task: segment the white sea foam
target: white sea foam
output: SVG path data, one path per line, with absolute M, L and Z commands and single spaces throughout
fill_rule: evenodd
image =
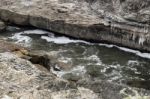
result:
M 97 44 L 87 42 L 82 40 L 77 40 L 71 39 L 67 37 L 61 36 L 57 37 L 52 33 L 47 31 L 36 29 L 34 30 L 29 30 L 17 33 L 12 37 L 11 38 L 19 41 L 16 42 L 23 42 L 27 43 L 31 42 L 32 39 L 30 37 L 22 35 L 20 34 L 40 34 L 40 35 L 44 34 L 48 34 L 48 36 L 41 36 L 41 39 L 43 39 L 47 41 L 48 42 L 52 42 L 57 44 L 61 44 L 76 43 L 83 43 L 92 45 L 96 45 Z M 117 45 L 107 44 L 99 43 L 99 46 L 104 46 L 110 48 L 115 47 L 126 52 L 128 52 L 136 54 L 136 55 L 141 57 L 150 59 L 150 53 L 143 53 L 137 50 L 135 50 L 123 47 L 115 46 Z
M 21 32 L 19 33 L 24 34 L 42 34 L 40 35 L 44 34 L 48 34 L 48 36 L 41 36 L 41 39 L 43 39 L 47 41 L 48 42 L 52 42 L 58 44 L 62 44 L 75 43 L 82 43 L 91 44 L 87 42 L 82 40 L 74 40 L 67 37 L 61 36 L 62 37 L 57 37 L 54 35 L 55 34 L 47 31 L 37 29 L 35 30 L 29 30 Z
M 67 37 L 61 36 L 63 37 L 55 37 L 45 36 L 40 37 L 48 42 L 52 42 L 58 44 L 62 44 L 75 43 L 83 43 L 90 44 L 88 42 L 80 40 L 73 40 Z
M 127 65 L 136 65 L 134 64 L 139 65 L 139 61 L 135 60 L 129 60 L 127 63 Z
M 137 50 L 135 50 L 123 47 L 120 47 L 116 45 L 103 44 L 99 44 L 100 46 L 104 46 L 110 48 L 115 47 L 123 51 L 132 53 L 136 55 L 141 57 L 150 59 L 150 53 L 143 53 Z
M 64 57 L 62 57 L 58 59 L 60 61 L 64 63 L 68 63 L 72 62 L 72 58 Z
M 88 57 L 84 57 L 85 60 L 94 61 L 96 63 L 92 64 L 94 63 L 88 63 L 88 65 L 102 65 L 102 62 L 100 58 L 96 55 L 92 55 Z
M 110 44 L 105 44 L 101 43 L 98 45 L 102 46 L 106 46 L 104 47 L 111 48 L 115 46 Z
M 28 30 L 16 33 L 11 37 L 8 38 L 12 39 L 16 41 L 16 43 L 20 43 L 27 47 L 27 46 L 31 46 L 30 43 L 31 45 L 32 38 L 28 36 L 22 34 L 35 34 L 39 35 L 46 34 L 50 35 L 52 38 L 54 35 L 54 34 L 47 31 L 36 29 L 34 30 Z
M 25 45 L 26 46 L 30 46 L 30 43 L 32 40 L 33 39 L 27 36 L 21 35 L 21 33 L 17 33 L 11 37 L 8 38 L 15 40 L 16 40 L 16 43 L 21 43 Z
M 117 48 L 126 52 L 128 52 L 136 54 L 136 55 L 141 57 L 150 59 L 150 53 L 143 53 L 139 51 L 127 48 L 123 47 L 120 47 L 116 46 Z
M 69 73 L 73 73 L 77 74 L 82 75 L 86 73 L 86 70 L 84 66 L 76 66 L 78 67 L 74 67 L 72 70 L 68 71 L 55 71 L 53 68 L 51 69 L 52 73 L 56 74 L 58 77 L 62 77 L 64 75 Z
M 37 29 L 33 30 L 27 30 L 19 33 L 24 34 L 46 34 L 50 33 L 50 32 L 42 30 Z

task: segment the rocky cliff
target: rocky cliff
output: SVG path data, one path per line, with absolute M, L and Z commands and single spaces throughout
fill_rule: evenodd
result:
M 63 34 L 77 38 L 80 38 L 88 40 L 92 40 L 96 41 L 112 43 L 137 49 L 142 50 L 150 51 L 149 43 L 150 37 L 150 26 L 149 28 L 150 20 L 150 0 L 4 0 L 0 2 L 0 18 L 5 21 L 8 22 L 20 25 L 27 25 L 45 29 L 62 34 Z

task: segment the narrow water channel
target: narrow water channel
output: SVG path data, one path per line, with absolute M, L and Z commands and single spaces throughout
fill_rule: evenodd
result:
M 74 77 L 74 79 L 83 79 L 87 78 L 92 80 L 96 80 L 99 79 L 117 83 L 122 84 L 126 84 L 131 86 L 136 87 L 147 89 L 150 89 L 150 59 L 150 54 L 146 53 L 141 53 L 138 51 L 133 50 L 112 45 L 103 44 L 97 43 L 90 43 L 85 41 L 72 39 L 67 37 L 56 35 L 50 32 L 42 30 L 36 29 L 22 29 L 14 27 L 9 27 L 5 32 L 1 33 L 0 38 L 12 42 L 22 45 L 29 48 L 33 50 L 42 50 L 48 52 L 48 53 L 56 55 L 59 61 L 63 63 L 67 68 L 68 69 L 60 69 L 59 71 L 51 70 L 59 76 L 65 78 L 69 78 L 69 76 Z

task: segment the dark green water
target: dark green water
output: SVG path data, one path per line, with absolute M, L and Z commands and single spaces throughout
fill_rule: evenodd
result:
M 49 33 L 49 37 L 48 38 L 48 34 L 43 34 L 46 32 L 44 31 L 36 30 L 36 31 L 29 33 L 20 34 L 22 30 L 17 30 L 9 31 L 11 30 L 8 31 L 3 33 L 2 32 L 0 37 L 9 41 L 28 47 L 31 49 L 36 50 L 43 50 L 48 52 L 48 53 L 56 55 L 59 61 L 63 62 L 65 65 L 70 67 L 71 68 L 59 71 L 52 71 L 55 73 L 59 76 L 63 77 L 63 75 L 70 74 L 70 73 L 74 75 L 79 77 L 81 79 L 87 78 L 93 80 L 95 80 L 100 79 L 123 84 L 127 84 L 134 87 L 138 87 L 148 89 L 150 89 L 150 59 L 143 58 L 136 55 L 137 54 L 127 52 L 120 50 L 116 47 L 114 47 L 110 45 L 103 45 L 90 43 L 83 41 L 77 40 L 73 40 L 65 37 L 54 35 Z M 48 42 L 44 39 L 49 39 L 49 42 Z M 150 54 L 145 54 L 149 57 Z M 32 33 L 37 33 L 36 32 L 40 34 L 34 34 Z M 141 53 L 143 56 L 144 58 L 144 54 Z

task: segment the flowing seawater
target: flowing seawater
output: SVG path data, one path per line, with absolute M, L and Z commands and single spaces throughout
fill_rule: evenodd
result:
M 134 50 L 116 46 L 117 45 L 112 45 L 96 43 L 90 43 L 85 41 L 72 39 L 67 37 L 56 35 L 50 32 L 36 29 L 21 29 L 17 28 L 19 29 L 14 29 L 13 31 L 7 30 L 7 32 L 5 32 L 1 33 L 1 39 L 5 39 L 12 42 L 28 47 L 33 50 L 41 50 L 46 51 L 51 54 L 55 54 L 60 62 L 64 63 L 65 66 L 69 68 L 70 69 L 65 69 L 58 71 L 53 70 L 51 71 L 57 74 L 57 75 L 61 77 L 66 77 L 68 73 L 68 75 L 73 75 L 81 79 L 86 77 L 92 80 L 96 80 L 99 79 L 117 83 L 122 84 L 126 84 L 134 87 L 138 87 L 148 89 L 150 89 L 150 54 L 148 53 L 143 53 Z

